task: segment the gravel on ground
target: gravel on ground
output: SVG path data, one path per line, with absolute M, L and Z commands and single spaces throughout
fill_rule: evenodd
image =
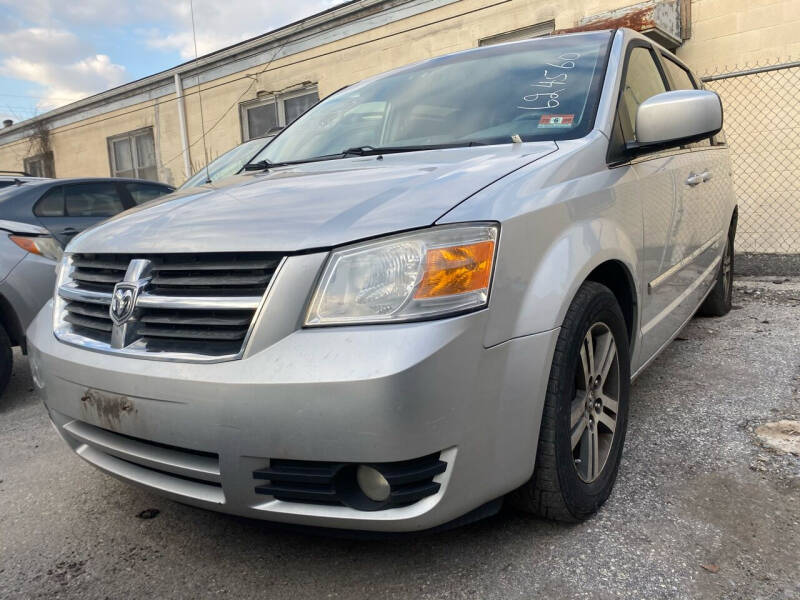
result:
M 216 598 L 367 599 L 382 598 L 725 599 L 800 599 L 800 458 L 778 453 L 760 442 L 755 429 L 766 423 L 800 418 L 800 277 L 744 278 L 737 281 L 734 311 L 722 319 L 695 319 L 633 385 L 629 430 L 619 477 L 611 498 L 595 517 L 579 525 L 556 524 L 504 510 L 495 517 L 443 533 L 365 539 L 321 532 L 289 532 L 262 522 L 228 516 L 181 505 L 104 475 L 74 456 L 51 428 L 32 384 L 26 359 L 18 355 L 11 386 L 0 401 L 0 598 Z

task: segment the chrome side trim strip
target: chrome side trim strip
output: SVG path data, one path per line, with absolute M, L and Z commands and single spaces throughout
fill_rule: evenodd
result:
M 664 318 L 672 312 L 675 308 L 689 297 L 706 278 L 713 274 L 714 270 L 719 266 L 722 257 L 718 255 L 704 272 L 682 293 L 677 297 L 657 315 L 646 324 L 642 328 L 641 332 L 643 336 L 648 334 L 650 330 L 654 327 Z
M 720 231 L 691 254 L 680 261 L 671 267 L 666 271 L 648 283 L 648 292 L 651 293 L 677 273 L 696 259 L 712 246 L 719 241 L 724 234 L 724 231 Z
M 631 375 L 631 382 L 633 382 L 655 359 L 659 357 L 662 352 L 666 349 L 684 328 L 694 317 L 695 314 L 693 311 L 686 319 L 667 340 Z M 703 295 L 701 300 L 698 304 L 698 308 L 700 307 L 713 290 L 716 280 L 713 280 L 711 284 Z M 718 258 L 715 262 L 713 266 L 717 266 L 722 258 Z

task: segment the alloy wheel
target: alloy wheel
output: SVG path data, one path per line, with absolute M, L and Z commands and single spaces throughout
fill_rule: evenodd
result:
M 617 424 L 620 392 L 619 361 L 615 339 L 609 327 L 605 323 L 599 322 L 591 326 L 583 339 L 575 375 L 576 394 L 571 403 L 570 418 L 570 441 L 574 466 L 581 480 L 588 484 L 595 481 L 602 472 L 610 453 Z

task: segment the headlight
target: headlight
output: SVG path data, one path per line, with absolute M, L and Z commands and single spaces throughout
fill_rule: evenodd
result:
M 66 311 L 66 301 L 58 295 L 58 289 L 65 283 L 71 279 L 71 275 L 73 270 L 72 257 L 71 253 L 65 253 L 56 268 L 56 278 L 54 290 L 54 296 L 53 325 L 55 334 L 59 334 L 63 326 L 66 325 L 64 318 Z
M 495 254 L 498 225 L 481 223 L 467 225 L 443 226 L 368 242 L 335 250 L 330 256 L 309 307 L 305 322 L 305 326 L 406 321 L 435 317 L 483 307 L 487 304 Z
M 57 262 L 61 260 L 63 250 L 60 244 L 53 237 L 47 236 L 33 236 L 12 234 L 9 237 L 14 243 L 24 250 L 31 253 L 39 255 Z

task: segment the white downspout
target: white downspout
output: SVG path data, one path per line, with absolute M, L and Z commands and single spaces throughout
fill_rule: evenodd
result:
M 174 73 L 174 81 L 178 110 L 178 114 L 182 144 L 182 150 L 184 162 L 185 177 L 187 179 L 192 176 L 192 172 L 190 152 L 187 125 L 185 109 L 185 103 L 181 77 L 179 73 Z

